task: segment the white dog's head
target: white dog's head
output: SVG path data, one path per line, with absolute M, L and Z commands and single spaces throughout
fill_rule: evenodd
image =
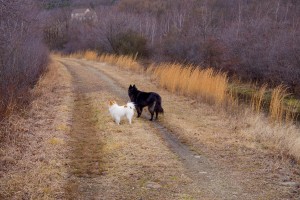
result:
M 109 108 L 110 107 L 114 105 L 117 104 L 115 100 L 112 100 L 108 101 Z

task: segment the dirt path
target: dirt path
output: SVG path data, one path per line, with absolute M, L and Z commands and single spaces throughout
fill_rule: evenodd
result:
M 124 120 L 120 126 L 115 125 L 108 113 L 106 102 L 110 99 L 115 99 L 121 104 L 128 101 L 127 90 L 128 84 L 125 80 L 147 84 L 148 80 L 144 81 L 117 68 L 110 68 L 103 64 L 96 63 L 73 59 L 64 59 L 57 59 L 68 69 L 72 76 L 75 92 L 75 99 L 73 111 L 73 119 L 68 143 L 69 151 L 69 177 L 65 188 L 70 199 L 208 199 L 288 199 L 293 197 L 289 194 L 290 188 L 274 185 L 272 181 L 262 178 L 252 177 L 242 170 L 232 168 L 231 164 L 217 162 L 215 156 L 205 151 L 208 146 L 201 146 L 201 142 L 194 144 L 184 144 L 185 140 L 179 132 L 181 127 L 176 128 L 169 123 L 167 117 L 153 123 L 147 121 L 147 114 L 140 119 L 135 119 L 131 127 Z M 181 111 L 175 109 L 174 113 Z M 166 99 L 166 103 L 172 100 Z M 247 162 L 240 159 L 239 162 Z M 133 80 L 128 80 L 129 76 Z
M 191 192 L 186 189 L 184 185 L 190 182 L 190 178 L 179 172 L 182 171 L 180 162 L 177 159 L 162 143 L 160 149 L 158 143 L 160 139 L 155 134 L 153 128 L 141 123 L 134 123 L 133 128 L 127 124 L 121 124 L 124 128 L 116 126 L 111 120 L 107 110 L 107 100 L 114 98 L 120 100 L 122 88 L 116 86 L 113 80 L 110 79 L 93 68 L 68 61 L 62 61 L 74 78 L 75 91 L 76 95 L 74 106 L 72 127 L 68 144 L 70 149 L 69 161 L 70 167 L 70 175 L 69 180 L 66 185 L 67 196 L 71 199 L 77 198 L 82 199 L 165 199 L 172 196 L 178 199 L 189 197 Z M 170 170 L 166 166 L 170 166 L 177 165 Z
M 67 66 L 73 78 L 75 87 L 75 99 L 73 111 L 73 118 L 70 135 L 70 139 L 67 144 L 70 148 L 69 156 L 70 162 L 70 172 L 72 175 L 69 179 L 66 185 L 66 190 L 70 199 L 82 198 L 83 199 L 92 199 L 99 194 L 97 194 L 97 184 L 93 180 L 93 178 L 102 173 L 102 169 L 101 165 L 102 161 L 102 149 L 103 145 L 98 135 L 96 126 L 97 120 L 93 114 L 93 109 L 91 99 L 84 93 L 88 93 L 92 91 L 97 91 L 101 86 L 97 81 L 93 87 L 86 84 L 78 84 L 82 83 L 82 79 L 76 73 L 72 67 Z

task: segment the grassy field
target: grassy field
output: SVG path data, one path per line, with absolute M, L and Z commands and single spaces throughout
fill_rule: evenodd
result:
M 269 118 L 273 121 L 279 123 L 292 123 L 298 120 L 300 112 L 300 101 L 292 96 L 287 92 L 287 88 L 281 85 L 275 88 L 269 88 L 267 85 L 257 86 L 253 84 L 247 84 L 239 82 L 229 82 L 229 79 L 226 73 L 216 71 L 211 68 L 203 69 L 199 66 L 189 65 L 185 65 L 177 63 L 168 63 L 152 64 L 146 69 L 137 61 L 136 56 L 112 55 L 105 54 L 99 55 L 93 51 L 88 51 L 84 52 L 80 52 L 69 55 L 70 57 L 77 58 L 83 58 L 94 61 L 104 62 L 138 72 L 146 71 L 152 78 L 158 81 L 160 86 L 172 92 L 203 100 L 208 103 L 226 107 L 235 107 L 239 104 L 248 105 L 253 111 L 258 113 L 267 111 Z
M 172 93 L 189 97 L 197 101 L 203 101 L 211 105 L 215 105 L 218 112 L 225 112 L 234 118 L 232 123 L 243 124 L 249 124 L 249 128 L 247 128 L 240 133 L 247 140 L 261 144 L 265 148 L 272 149 L 284 155 L 290 156 L 299 160 L 300 158 L 300 145 L 298 141 L 300 140 L 299 129 L 296 124 L 300 106 L 300 101 L 291 97 L 287 92 L 286 88 L 280 85 L 276 88 L 269 88 L 265 85 L 259 87 L 252 84 L 248 84 L 237 82 L 229 82 L 227 75 L 209 68 L 204 70 L 198 66 L 187 65 L 183 65 L 176 63 L 168 63 L 152 64 L 146 69 L 139 64 L 135 57 L 127 56 L 105 55 L 98 55 L 93 51 L 71 54 L 70 57 L 81 58 L 100 62 L 104 62 L 115 65 L 127 70 L 131 70 L 139 73 L 143 72 L 145 76 L 150 76 L 153 81 L 157 81 L 158 85 Z

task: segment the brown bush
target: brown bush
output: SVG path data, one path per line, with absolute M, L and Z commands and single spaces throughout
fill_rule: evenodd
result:
M 29 0 L 24 1 L 18 0 L 13 1 L 0 1 L 0 8 L 1 12 L 0 17 L 0 66 L 1 77 L 0 78 L 0 116 L 2 116 L 9 112 L 14 106 L 20 103 L 27 103 L 29 99 L 28 98 L 30 88 L 34 85 L 47 66 L 48 56 L 47 50 L 43 43 L 42 33 L 40 28 L 40 24 L 37 17 L 38 11 L 33 1 Z

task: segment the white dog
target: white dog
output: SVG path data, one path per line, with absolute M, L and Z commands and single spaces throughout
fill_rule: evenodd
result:
M 125 116 L 126 116 L 129 122 L 129 124 L 131 124 L 132 118 L 134 114 L 134 111 L 135 107 L 133 103 L 132 102 L 128 102 L 126 105 L 120 106 L 115 102 L 117 101 L 111 100 L 113 101 L 109 101 L 109 111 L 111 115 L 117 124 L 119 125 L 120 122 L 122 117 Z

